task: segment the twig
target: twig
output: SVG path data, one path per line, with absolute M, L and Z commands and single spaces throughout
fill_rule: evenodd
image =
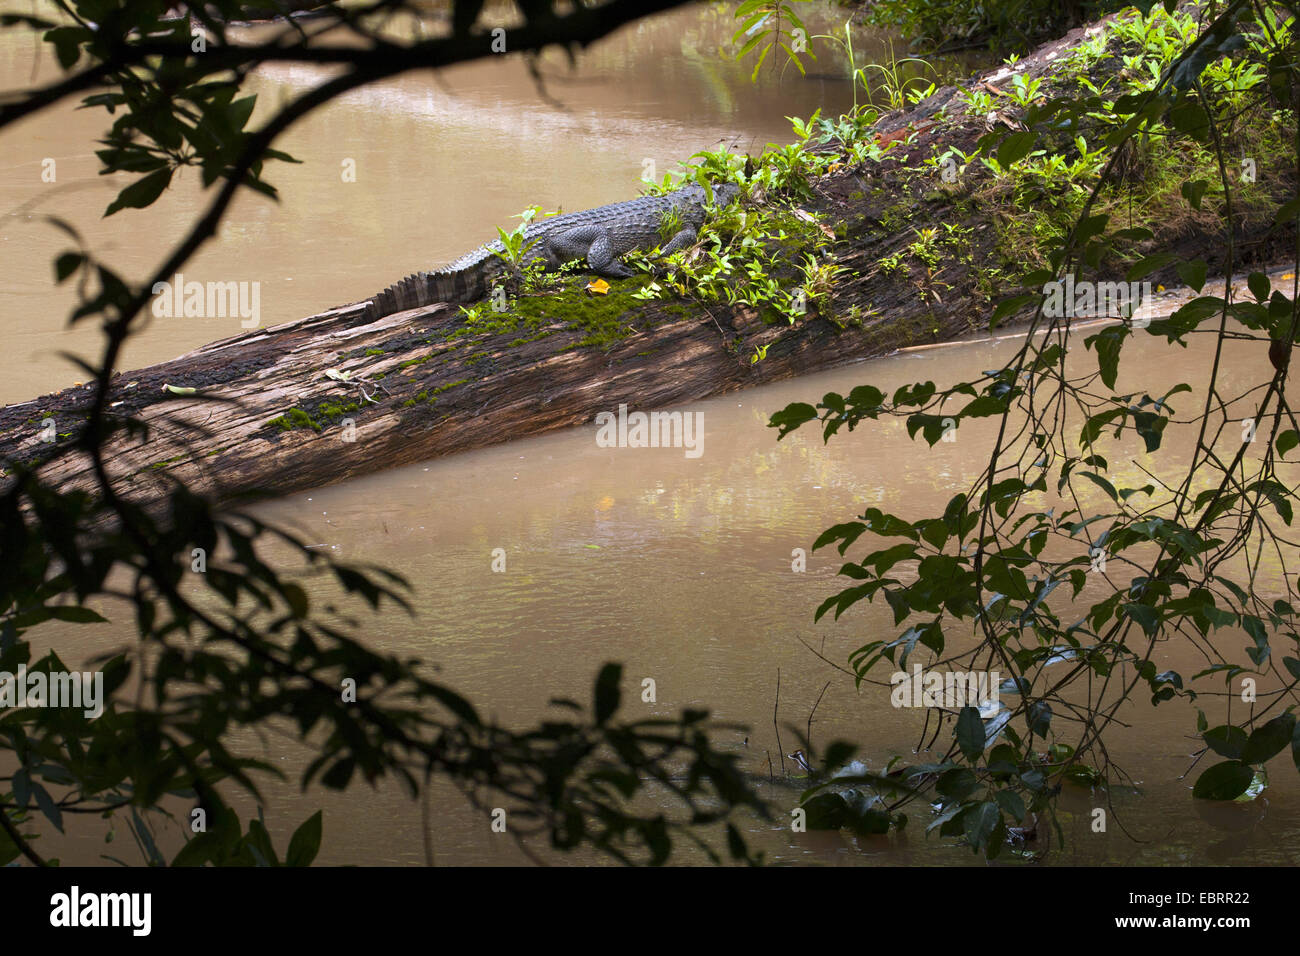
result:
M 811 730 L 811 726 L 815 712 L 820 702 L 830 685 L 830 680 L 824 686 L 808 716 L 806 740 L 810 760 L 814 755 L 815 751 L 812 743 Z
M 13 825 L 8 816 L 7 812 L 0 810 L 0 828 L 4 829 L 9 838 L 34 865 L 45 867 L 49 865 L 40 855 L 36 853 Z
M 778 748 L 778 752 L 781 760 L 783 776 L 787 775 L 784 763 L 784 751 L 780 736 L 778 720 L 780 682 L 780 669 L 778 666 L 777 675 L 776 698 L 774 704 L 774 709 L 773 722 L 777 740 Z

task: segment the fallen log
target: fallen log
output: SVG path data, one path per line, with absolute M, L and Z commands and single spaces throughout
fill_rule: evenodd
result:
M 1010 276 L 1029 268 L 1003 222 L 1015 209 L 982 203 L 978 172 L 948 184 L 922 162 L 949 145 L 968 152 L 992 126 L 1017 124 L 1010 105 L 984 117 L 969 115 L 956 87 L 945 87 L 919 105 L 883 116 L 872 129 L 877 142 L 895 144 L 884 162 L 843 166 L 818 180 L 800 211 L 837 238 L 831 249 L 842 275 L 829 295 L 795 324 L 768 321 L 751 307 L 636 300 L 644 279 L 618 281 L 602 296 L 584 291 L 586 279 L 572 280 L 553 295 L 520 299 L 513 317 L 468 323 L 460 307 L 442 304 L 364 322 L 365 302 L 210 344 L 174 360 L 114 377 L 108 404 L 112 415 L 137 418 L 149 426 L 147 441 L 117 433 L 108 450 L 112 468 L 136 501 L 157 501 L 170 491 L 169 475 L 222 502 L 254 490 L 280 494 L 317 487 L 392 467 L 584 423 L 621 405 L 648 411 L 858 361 L 921 343 L 948 340 L 987 328 L 1001 265 Z M 91 400 L 91 387 L 82 385 L 0 410 L 0 463 L 41 463 L 44 477 L 64 486 L 91 485 L 88 460 L 68 444 Z M 1065 49 L 1084 38 L 1080 28 L 1011 66 L 988 71 L 972 81 L 996 92 L 1013 72 L 1054 80 Z M 1217 234 L 1154 221 L 1152 244 L 1206 260 L 1212 271 L 1222 262 L 1223 243 Z M 1268 262 L 1293 241 L 1285 231 L 1269 231 L 1271 215 L 1242 219 L 1237 263 Z M 1295 189 L 1288 163 L 1261 163 L 1256 205 L 1268 209 Z M 917 237 L 941 229 L 967 238 L 940 263 L 915 253 Z

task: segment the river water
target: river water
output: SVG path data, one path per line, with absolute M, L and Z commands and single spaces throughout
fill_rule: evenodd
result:
M 391 471 L 284 499 L 260 510 L 343 558 L 392 566 L 414 582 L 416 616 L 385 613 L 364 631 L 379 649 L 438 662 L 443 679 L 503 723 L 517 726 L 541 717 L 553 696 L 587 699 L 601 662 L 622 661 L 630 713 L 665 716 L 695 706 L 752 730 L 723 736 L 779 808 L 792 806 L 798 786 L 765 780 L 809 720 L 816 744 L 850 738 L 877 769 L 896 753 L 912 758 L 923 719 L 836 670 L 859 645 L 897 633 L 887 605 L 859 605 L 839 622 L 812 622 L 816 604 L 841 587 L 835 553 L 813 553 L 804 573 L 791 570 L 792 550 L 809 547 L 821 531 L 874 505 L 909 517 L 934 513 L 984 467 L 989 427 L 973 423 L 951 444 L 912 443 L 898 422 L 862 428 L 827 445 L 810 429 L 778 442 L 766 419 L 782 406 L 868 382 L 888 390 L 910 381 L 954 382 L 1004 362 L 1016 343 L 1002 340 L 920 350 L 690 405 L 705 422 L 703 454 L 690 458 L 680 449 L 602 449 L 593 425 Z M 284 148 L 309 162 L 277 175 L 284 202 L 240 199 L 220 239 L 187 270 L 194 275 L 262 281 L 266 325 L 362 297 L 407 272 L 452 259 L 531 202 L 576 209 L 628 196 L 651 159 L 661 172 L 702 147 L 789 139 L 783 116 L 842 111 L 852 100 L 847 83 L 787 74 L 750 86 L 747 70 L 714 54 L 733 24 L 722 7 L 670 13 L 598 44 L 581 59 L 580 81 L 552 86 L 567 113 L 540 104 L 520 66 L 509 61 L 448 71 L 443 86 L 414 75 L 335 104 L 292 134 Z M 0 251 L 5 265 L 0 310 L 10 329 L 2 397 L 17 401 L 76 379 L 53 353 L 94 343 L 90 331 L 58 331 L 68 299 L 48 281 L 48 260 L 64 243 L 38 220 L 51 213 L 74 218 L 92 243 L 134 277 L 143 276 L 198 208 L 202 193 L 184 181 L 151 210 L 95 220 L 116 187 L 93 178 L 89 113 L 35 121 L 0 137 Z M 1106 796 L 1068 786 L 1061 805 L 1066 846 L 1048 862 L 1292 864 L 1300 830 L 1300 787 L 1279 757 L 1265 798 L 1248 807 L 1196 807 L 1190 796 L 1193 710 L 1179 701 L 1152 709 L 1139 694 L 1107 746 L 1138 786 L 1110 793 L 1115 815 L 1106 833 L 1093 833 L 1091 812 Z M 319 806 L 325 810 L 324 863 L 415 863 L 427 859 L 420 807 L 395 787 L 356 785 L 344 794 L 276 785 L 266 788 L 268 826 L 281 835 Z M 948 840 L 925 836 L 923 807 L 901 837 L 857 839 L 838 834 L 792 834 L 785 820 L 743 822 L 751 838 L 776 861 L 833 864 L 979 862 Z M 446 786 L 430 794 L 427 832 L 439 864 L 522 862 L 518 849 Z M 1168 348 L 1142 338 L 1124 354 L 1132 385 L 1156 393 L 1179 381 L 1204 382 L 1210 358 L 1203 347 Z M 237 330 L 237 320 L 157 321 L 133 348 L 128 365 L 160 360 Z M 131 642 L 128 614 L 118 624 L 47 632 L 69 662 Z M 105 847 L 97 820 L 57 844 L 65 862 L 93 862 L 106 850 L 133 859 L 131 849 Z M 0 34 L 0 79 L 9 87 L 32 76 L 31 49 Z M 1229 380 L 1242 385 L 1268 368 L 1264 350 L 1235 346 L 1225 363 Z M 1205 665 L 1189 647 L 1170 641 L 1156 650 L 1156 665 L 1189 674 Z M 1156 461 L 1129 442 L 1112 455 L 1112 476 L 1136 478 Z M 296 778 L 304 755 L 274 738 L 248 744 Z M 267 72 L 256 79 L 264 93 L 280 97 L 315 78 L 300 71 Z M 1172 428 L 1158 467 L 1176 475 L 1181 437 Z M 643 705 L 632 692 L 647 676 L 657 683 L 657 702 Z M 57 158 L 57 184 L 40 184 L 41 160 Z M 778 671 L 781 748 L 772 726 Z M 357 182 L 341 182 L 339 169 L 355 159 Z M 496 547 L 506 554 L 505 574 L 490 569 Z M 163 821 L 161 837 L 174 847 L 177 829 Z M 834 8 L 819 8 L 825 26 L 834 26 Z

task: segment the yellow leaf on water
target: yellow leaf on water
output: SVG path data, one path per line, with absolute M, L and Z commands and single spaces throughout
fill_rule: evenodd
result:
M 599 294 L 603 295 L 608 293 L 610 286 L 604 279 L 597 279 L 586 285 L 586 290 L 594 294 Z
M 596 503 L 596 509 L 600 511 L 606 511 L 613 507 L 615 500 L 612 496 L 604 496 Z

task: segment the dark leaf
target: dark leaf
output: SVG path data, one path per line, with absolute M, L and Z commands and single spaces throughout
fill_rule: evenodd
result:
M 595 681 L 594 696 L 594 712 L 596 724 L 601 726 L 617 711 L 620 701 L 620 684 L 622 673 L 622 665 L 614 663 L 607 663 L 602 667 Z
M 1244 793 L 1250 785 L 1255 773 L 1250 766 L 1235 760 L 1230 760 L 1212 766 L 1202 773 L 1194 785 L 1193 792 L 1194 798 L 1212 800 L 1232 800 Z
M 322 811 L 318 811 L 299 826 L 291 838 L 284 865 L 294 867 L 310 866 L 318 854 L 321 845 L 323 828 Z
M 107 217 L 125 208 L 143 208 L 152 204 L 169 185 L 173 170 L 169 167 L 149 174 L 122 190 L 117 197 L 107 208 L 104 214 Z

